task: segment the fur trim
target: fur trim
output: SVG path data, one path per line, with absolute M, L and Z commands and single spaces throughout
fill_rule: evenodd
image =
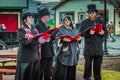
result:
M 57 43 L 58 47 L 60 47 L 64 44 L 61 43 L 61 39 L 59 39 L 58 41 L 58 45 Z
M 68 50 L 68 46 L 64 48 L 63 47 L 63 51 L 67 51 Z

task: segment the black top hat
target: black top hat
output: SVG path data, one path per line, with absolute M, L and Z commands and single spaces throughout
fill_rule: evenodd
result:
M 88 13 L 93 11 L 97 12 L 96 5 L 95 4 L 91 4 L 87 6 L 88 8 L 88 12 L 87 10 Z
M 48 9 L 46 8 L 43 9 L 39 11 L 40 18 L 47 15 L 50 15 L 50 13 Z
M 25 19 L 29 16 L 35 17 L 34 16 L 32 13 L 28 12 L 26 13 L 24 13 L 21 17 L 24 22 L 24 18 Z

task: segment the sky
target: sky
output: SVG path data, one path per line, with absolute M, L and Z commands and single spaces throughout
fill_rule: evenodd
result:
M 34 0 L 36 1 L 47 2 L 60 2 L 60 0 Z

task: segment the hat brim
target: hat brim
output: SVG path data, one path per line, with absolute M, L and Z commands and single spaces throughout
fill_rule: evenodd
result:
M 26 12 L 28 13 L 24 13 L 21 17 L 23 21 L 25 19 L 29 16 L 32 16 L 34 18 L 35 17 L 32 13 Z
M 98 12 L 98 10 L 90 10 L 88 11 L 87 12 L 87 13 L 95 11 L 96 12 Z

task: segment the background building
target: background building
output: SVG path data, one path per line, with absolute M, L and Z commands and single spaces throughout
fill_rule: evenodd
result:
M 96 8 L 98 9 L 98 17 L 102 19 L 104 18 L 104 2 L 101 0 L 65 0 L 61 2 L 57 5 L 52 8 L 54 11 L 55 9 L 55 20 L 56 26 L 62 23 L 62 17 L 65 15 L 69 15 L 72 19 L 72 20 L 75 25 L 78 21 L 85 20 L 83 19 L 87 18 L 87 12 L 86 14 L 87 9 L 87 5 L 92 4 L 96 4 Z M 115 27 L 114 26 L 115 33 L 116 35 L 120 35 L 120 25 L 119 27 L 120 23 L 120 11 L 115 9 L 114 5 L 110 3 L 112 2 L 108 1 L 107 2 L 107 12 L 106 10 L 107 15 L 106 15 L 107 17 L 107 21 L 105 22 L 109 23 L 111 21 L 114 23 Z
M 30 12 L 34 14 L 35 15 L 34 24 L 36 23 L 38 18 L 39 18 L 38 11 L 46 7 L 48 8 L 51 14 L 50 15 L 50 21 L 48 22 L 49 26 L 54 27 L 55 27 L 54 13 L 54 10 L 51 9 L 59 3 L 60 2 L 53 2 L 52 0 L 49 2 L 43 2 L 48 0 L 29 0 L 28 3 L 28 8 L 23 9 L 23 13 L 28 12 Z M 61 0 L 61 1 L 62 1 L 63 0 Z
M 20 17 L 22 13 L 22 9 L 27 8 L 28 6 L 28 0 L 0 0 L 0 50 L 4 49 L 8 49 L 9 47 L 13 48 L 13 45 L 17 45 L 18 41 L 17 40 L 17 31 L 20 26 L 20 19 L 21 21 Z M 3 27 L 4 24 L 4 29 Z
M 29 7 L 28 6 L 28 1 L 26 0 L 0 0 L 0 24 L 4 24 L 6 27 L 6 31 L 9 32 L 16 32 L 18 28 L 19 25 L 20 27 L 20 14 L 22 13 L 22 9 Z

